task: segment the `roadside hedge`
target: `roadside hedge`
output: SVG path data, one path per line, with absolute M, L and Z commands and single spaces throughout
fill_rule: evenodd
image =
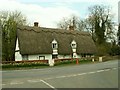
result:
M 8 69 L 13 68 L 18 69 L 16 68 L 21 68 L 32 67 L 30 68 L 35 67 L 48 66 L 49 66 L 48 63 L 38 62 L 20 62 L 22 63 L 18 62 L 20 63 L 13 62 L 15 63 L 11 62 L 13 63 L 2 64 L 2 69 Z

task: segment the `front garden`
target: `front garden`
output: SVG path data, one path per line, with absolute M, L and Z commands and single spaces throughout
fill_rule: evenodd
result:
M 31 69 L 44 68 L 48 68 L 49 67 L 48 60 L 34 60 L 30 61 L 11 61 L 7 62 L 9 61 L 3 62 L 2 63 L 2 70 L 11 70 L 26 69 Z M 84 58 L 70 59 L 71 58 L 67 59 L 57 59 L 53 62 L 55 62 L 54 66 L 61 66 L 76 65 L 87 64 L 94 63 L 98 63 L 99 62 L 98 57 L 95 57 L 95 59 L 93 63 L 92 58 L 88 57 L 89 58 Z M 120 58 L 119 56 L 103 56 L 103 62 L 106 61 L 111 60 L 115 60 L 119 58 Z

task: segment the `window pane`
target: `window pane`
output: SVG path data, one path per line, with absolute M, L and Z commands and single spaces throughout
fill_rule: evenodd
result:
M 57 48 L 57 44 L 55 42 L 53 45 L 53 48 Z
M 22 58 L 22 60 L 28 60 L 28 55 L 23 55 Z
M 75 48 L 76 46 L 76 44 L 72 44 L 72 48 Z
M 45 60 L 45 56 L 39 56 L 39 60 Z
M 52 55 L 52 59 L 55 59 L 59 56 L 56 55 Z

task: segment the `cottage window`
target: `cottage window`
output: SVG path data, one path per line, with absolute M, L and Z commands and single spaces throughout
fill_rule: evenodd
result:
M 28 60 L 28 55 L 22 55 L 22 60 Z
M 54 39 L 52 42 L 52 47 L 53 49 L 57 49 L 58 47 L 57 41 Z
M 86 57 L 86 54 L 81 54 L 82 57 Z
M 58 55 L 52 55 L 52 59 L 57 59 L 58 57 Z
M 72 44 L 72 48 L 76 48 L 76 44 Z
M 75 41 L 73 40 L 71 43 L 71 47 L 73 48 L 77 48 L 75 47 L 77 46 Z
M 53 43 L 53 47 L 52 45 L 53 49 L 55 49 L 57 48 L 57 43 Z
M 39 56 L 39 60 L 45 60 L 45 56 Z

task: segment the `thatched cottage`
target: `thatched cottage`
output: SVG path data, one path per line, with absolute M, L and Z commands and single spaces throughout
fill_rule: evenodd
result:
M 23 26 L 18 28 L 17 31 L 17 41 L 16 46 L 15 59 L 16 61 L 27 60 L 50 60 L 56 58 L 61 58 L 59 59 L 66 58 L 79 58 L 83 56 L 90 55 L 94 55 L 96 52 L 96 48 L 94 43 L 92 39 L 90 34 L 87 32 L 77 31 L 73 30 L 72 26 L 71 25 L 70 30 L 55 29 L 51 28 L 38 27 L 38 23 L 34 23 L 34 25 L 33 27 L 27 26 Z

